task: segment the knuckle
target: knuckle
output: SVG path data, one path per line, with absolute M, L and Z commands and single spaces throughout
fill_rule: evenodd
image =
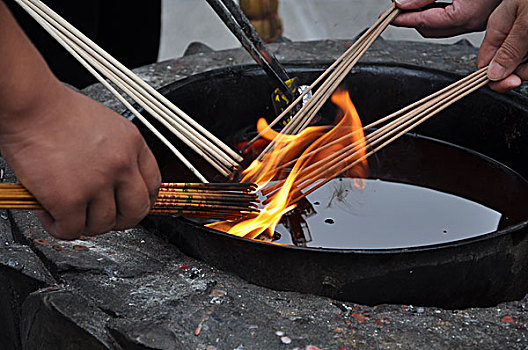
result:
M 119 151 L 115 150 L 109 157 L 110 167 L 111 171 L 115 171 L 116 173 L 125 172 L 129 170 L 133 167 L 133 163 L 131 158 L 129 154 L 124 150 Z
M 84 196 L 80 193 L 81 192 L 77 193 L 73 192 L 75 193 L 69 193 L 63 196 L 62 201 L 62 206 L 66 207 L 67 208 L 77 208 L 83 205 L 86 201 L 85 196 Z
M 115 227 L 120 230 L 130 228 L 138 224 L 150 211 L 151 203 L 148 197 L 143 197 L 135 201 L 134 205 L 130 207 L 127 211 L 122 213 L 117 220 Z
M 521 52 L 517 46 L 506 40 L 498 51 L 495 59 L 502 65 L 506 65 L 510 64 L 510 62 L 518 60 L 523 56 Z
M 81 194 L 77 192 L 73 191 L 69 191 L 65 193 L 58 193 L 51 199 L 46 201 L 46 209 L 52 216 L 56 220 L 63 220 L 67 219 L 74 213 L 86 202 L 85 197 Z
M 445 11 L 445 13 L 450 23 L 454 25 L 463 25 L 466 21 L 461 15 L 459 11 L 457 11 L 455 7 L 451 6 L 448 6 Z
M 101 217 L 97 218 L 95 222 L 89 225 L 88 230 L 93 233 L 96 234 L 101 234 L 107 232 L 111 230 L 115 227 L 116 223 L 115 213 L 109 213 L 104 213 Z
M 126 131 L 128 134 L 128 136 L 132 142 L 137 144 L 139 143 L 143 143 L 143 138 L 139 130 L 133 123 L 127 121 L 126 126 Z

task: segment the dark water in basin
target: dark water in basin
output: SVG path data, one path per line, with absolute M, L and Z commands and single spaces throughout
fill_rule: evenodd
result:
M 457 196 L 418 186 L 380 180 L 364 180 L 364 188 L 360 189 L 354 187 L 353 180 L 349 178 L 333 180 L 320 189 L 309 195 L 308 198 L 317 214 L 305 218 L 307 226 L 311 233 L 311 241 L 306 245 L 313 247 L 371 249 L 408 247 L 435 244 L 468 238 L 496 231 L 503 215 L 502 213 L 475 202 Z M 291 238 L 287 230 L 282 225 L 277 230 L 281 235 L 281 239 L 276 242 L 291 243 Z
M 292 216 L 290 226 L 303 228 L 292 233 L 281 224 L 276 228 L 281 237 L 275 242 L 313 247 L 363 249 L 376 249 L 399 248 L 437 244 L 480 236 L 528 219 L 528 182 L 510 169 L 482 155 L 445 143 L 422 137 L 406 136 L 370 160 L 372 178 L 363 180 L 364 188 L 358 189 L 350 178 L 335 179 L 308 196 L 313 214 Z

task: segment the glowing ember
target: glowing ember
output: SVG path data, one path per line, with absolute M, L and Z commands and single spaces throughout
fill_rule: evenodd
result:
M 339 175 L 346 166 L 363 157 L 366 153 L 366 143 L 360 119 L 347 91 L 338 90 L 333 94 L 332 101 L 343 111 L 343 115 L 335 126 L 308 127 L 298 135 L 287 135 L 278 133 L 270 129 L 261 136 L 265 139 L 274 142 L 273 149 L 260 160 L 255 160 L 243 173 L 243 178 L 240 182 L 250 182 L 257 183 L 262 192 L 267 198 L 264 202 L 265 206 L 258 215 L 234 221 L 224 221 L 208 225 L 208 226 L 234 235 L 253 239 L 264 234 L 269 237 L 273 236 L 274 230 L 284 214 L 295 208 L 295 202 L 303 196 L 302 190 L 312 188 L 319 183 L 327 181 Z M 345 173 L 347 177 L 362 178 L 368 175 L 368 160 L 364 159 Z M 263 119 L 259 119 L 257 126 L 259 133 L 267 128 L 267 122 Z M 358 181 L 355 185 L 362 187 L 362 182 Z

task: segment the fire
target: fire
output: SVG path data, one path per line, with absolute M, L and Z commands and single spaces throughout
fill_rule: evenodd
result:
M 363 188 L 364 184 L 357 179 L 368 177 L 368 162 L 365 157 L 367 146 L 360 117 L 347 91 L 339 90 L 332 95 L 332 102 L 338 106 L 346 115 L 342 119 L 351 123 L 350 143 L 352 144 L 357 143 L 359 148 L 358 155 L 354 159 L 364 158 L 359 164 L 346 172 L 344 176 L 355 178 L 356 187 Z
M 258 184 L 263 193 L 267 198 L 264 202 L 265 206 L 258 215 L 236 221 L 224 221 L 208 225 L 208 226 L 234 235 L 253 239 L 264 234 L 269 237 L 273 236 L 275 229 L 283 215 L 295 208 L 295 202 L 303 195 L 303 191 L 313 189 L 319 183 L 327 181 L 343 172 L 344 168 L 351 168 L 344 172 L 345 177 L 363 178 L 368 175 L 368 164 L 365 157 L 367 146 L 359 115 L 349 96 L 348 91 L 338 90 L 332 96 L 332 102 L 342 110 L 342 116 L 335 126 L 327 126 L 309 127 L 297 135 L 285 135 L 269 129 L 261 136 L 265 139 L 274 142 L 273 149 L 260 160 L 256 159 L 243 173 L 242 182 L 253 182 Z M 257 128 L 260 133 L 267 128 L 266 119 L 259 119 Z M 358 181 L 356 186 L 361 187 L 362 183 Z

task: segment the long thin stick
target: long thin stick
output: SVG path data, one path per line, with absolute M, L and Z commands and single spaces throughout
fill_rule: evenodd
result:
M 121 89 L 139 103 L 165 126 L 174 133 L 192 149 L 214 166 L 219 172 L 225 176 L 229 175 L 233 167 L 237 166 L 241 157 L 213 136 L 212 140 L 220 143 L 220 148 L 227 148 L 231 156 L 222 151 L 196 130 L 177 116 L 174 112 L 182 114 L 183 112 L 163 97 L 161 102 L 169 102 L 164 105 L 149 93 L 153 93 L 157 97 L 163 96 L 122 65 L 61 18 L 50 9 L 39 1 L 17 0 L 20 5 L 25 9 L 77 59 L 108 88 L 109 85 L 92 69 L 88 68 L 87 60 L 92 66 L 97 68 Z M 203 176 L 196 174 L 196 170 L 189 166 L 189 162 L 182 159 L 182 155 L 174 151 L 174 147 L 170 148 L 201 181 L 206 180 Z M 135 110 L 131 109 L 129 104 L 125 103 L 126 107 L 136 114 L 140 120 L 145 121 Z M 199 125 L 185 115 L 180 115 L 194 126 Z M 109 89 L 123 102 L 123 98 L 113 89 Z M 167 144 L 166 139 L 162 138 L 163 143 Z M 206 129 L 198 128 L 201 132 Z M 205 131 L 208 136 L 213 135 Z M 232 159 L 233 154 L 237 160 Z M 159 137 L 159 132 L 154 132 Z M 146 126 L 153 130 L 152 126 Z M 82 56 L 83 60 L 78 56 Z
M 395 118 L 404 113 L 418 106 L 422 106 L 429 101 L 464 84 L 469 80 L 471 80 L 474 75 L 486 71 L 488 67 L 484 67 L 476 72 L 461 79 L 455 83 L 450 85 L 407 106 L 385 117 L 379 119 L 363 127 L 363 129 L 355 130 L 348 134 L 323 145 L 316 149 L 286 163 L 277 166 L 276 170 L 281 170 L 293 166 L 296 162 L 301 161 L 316 154 L 317 153 L 329 147 L 346 141 L 353 135 L 361 131 L 364 131 L 375 127 L 383 123 Z
M 295 182 L 299 187 L 296 193 L 317 183 L 309 192 L 294 197 L 294 201 L 312 192 L 337 175 L 352 168 L 360 162 L 384 147 L 460 99 L 488 83 L 486 75 L 487 66 L 447 87 L 411 105 L 414 109 L 407 107 L 381 120 L 384 120 L 407 111 L 403 116 L 368 135 L 366 139 L 371 147 L 379 143 L 384 142 L 363 156 L 359 153 L 364 148 L 359 141 L 345 147 L 330 160 L 326 159 L 304 168 Z M 279 188 L 283 182 L 282 181 L 267 187 L 262 191 L 264 195 L 268 196 Z M 354 160 L 352 164 L 342 167 L 348 160 Z
M 164 183 L 161 188 L 158 197 L 151 210 L 152 214 L 169 215 L 184 215 L 200 217 L 225 219 L 233 217 L 239 217 L 253 213 L 258 213 L 256 193 L 254 184 L 201 184 L 179 183 Z M 0 184 L 0 209 L 18 209 L 43 210 L 42 206 L 25 187 L 20 184 Z M 201 192 L 186 192 L 198 190 Z
M 157 103 L 160 108 L 165 108 L 165 112 L 170 112 L 150 95 L 146 91 L 143 87 L 149 85 L 145 83 L 138 85 L 137 81 L 143 81 L 133 74 L 134 79 L 132 79 L 126 75 L 114 66 L 99 53 L 65 28 L 60 26 L 54 18 L 42 12 L 39 13 L 46 18 L 49 24 L 55 25 L 55 28 L 68 37 L 70 43 L 74 42 L 79 46 L 79 50 L 76 51 L 87 59 L 87 55 L 91 55 L 96 61 L 100 62 L 106 69 L 111 71 L 114 75 L 114 79 L 111 80 L 118 85 L 117 78 L 124 80 L 121 84 L 125 83 L 131 85 L 131 88 L 138 90 L 137 95 L 138 97 L 143 96 L 148 99 L 153 103 Z M 199 139 L 205 139 L 198 133 L 194 129 L 189 127 L 178 119 L 175 120 L 182 123 L 182 127 L 186 128 L 186 131 L 192 134 Z M 179 118 L 173 114 L 172 117 Z M 183 138 L 181 134 L 179 138 Z
M 91 40 L 61 17 L 45 4 L 37 0 L 24 0 L 27 1 L 31 1 L 65 28 L 79 38 L 103 57 L 134 81 L 185 120 L 189 124 L 212 140 L 222 149 L 237 161 L 242 161 L 242 157 L 225 144 L 213 134 L 199 124 L 157 91 L 122 64 L 110 55 Z
M 289 113 L 290 113 L 295 106 L 302 102 L 304 97 L 318 85 L 324 79 L 330 74 L 348 58 L 352 55 L 368 41 L 368 44 L 361 51 L 357 58 L 359 60 L 363 54 L 399 12 L 393 3 L 379 18 L 375 24 L 371 27 L 348 49 L 325 70 L 311 85 L 276 118 L 263 130 L 256 136 L 248 142 L 245 148 L 247 148 L 272 128 Z M 306 105 L 302 107 L 306 110 L 311 107 Z M 314 95 L 308 102 L 312 100 L 316 94 L 315 92 Z M 294 118 L 303 110 L 301 109 Z M 268 149 L 262 153 L 265 153 L 270 150 Z M 387 24 L 387 18 L 390 18 Z M 349 67 L 352 69 L 353 65 Z M 286 132 L 284 129 L 282 133 Z M 331 81 L 330 77 L 328 80 Z
M 20 0 L 16 0 L 19 4 L 22 7 L 52 36 L 82 65 L 102 84 L 128 108 L 153 134 L 157 136 L 196 177 L 203 182 L 208 182 L 206 178 L 190 163 L 182 153 L 178 150 L 157 130 L 124 98 L 95 70 L 79 55 L 65 41 L 57 32 L 57 31 L 30 9 L 31 4 L 26 5 L 26 3 Z
M 320 88 L 314 93 L 312 97 L 296 114 L 280 133 L 264 150 L 257 159 L 262 160 L 264 155 L 271 150 L 275 142 L 280 143 L 283 135 L 300 133 L 303 129 L 307 127 L 330 96 L 367 50 L 398 14 L 399 10 L 393 4 L 368 31 L 355 42 L 352 46 L 353 50 L 347 51 L 349 53 L 342 60 L 342 61 L 322 84 Z
M 344 167 L 339 167 L 339 164 L 328 168 L 327 167 L 322 177 L 319 173 L 311 177 L 308 173 L 304 178 L 304 180 L 308 180 L 298 190 L 301 191 L 306 188 L 325 177 L 324 175 L 328 174 L 325 180 L 319 183 L 307 192 L 294 198 L 294 202 L 314 191 L 333 178 L 341 173 L 349 170 L 363 160 L 382 149 L 400 137 L 432 117 L 441 111 L 462 98 L 473 92 L 481 87 L 486 85 L 489 81 L 485 75 L 483 76 L 466 88 L 460 90 L 458 94 L 453 94 L 448 100 L 433 106 L 425 111 L 423 111 L 417 116 L 410 120 L 412 124 L 402 130 L 401 125 L 398 130 L 399 132 L 363 156 L 357 159 L 352 163 Z M 353 159 L 358 156 L 358 150 L 348 156 L 348 159 Z M 376 142 L 376 144 L 395 133 L 394 132 L 388 133 L 382 138 Z M 404 127 L 409 124 L 403 124 Z M 304 182 L 301 179 L 299 183 Z

